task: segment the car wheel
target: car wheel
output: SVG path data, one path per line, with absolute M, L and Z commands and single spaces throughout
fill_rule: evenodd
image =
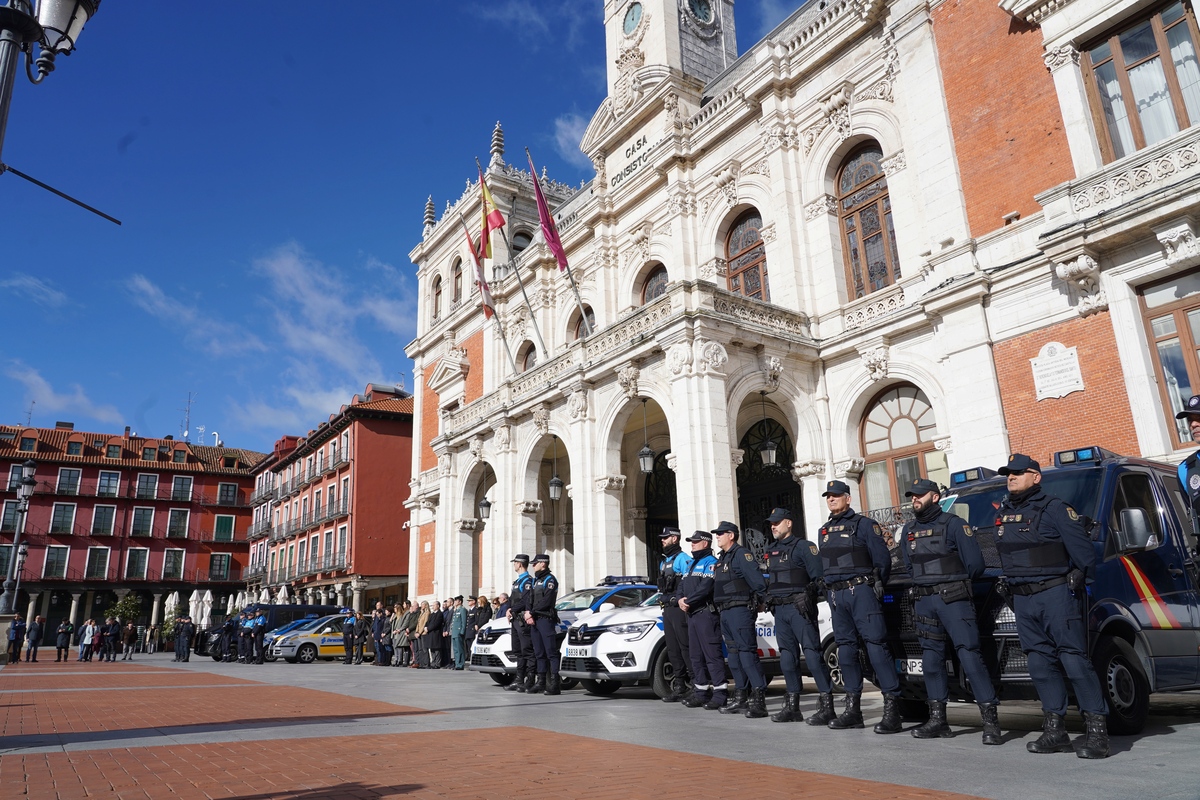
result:
M 515 675 L 504 673 L 488 673 L 490 678 L 499 686 L 507 686 L 513 683 L 515 679 Z
M 835 640 L 831 639 L 825 645 L 823 649 L 823 660 L 830 673 L 832 691 L 836 693 L 844 692 L 844 685 L 842 677 L 842 673 L 838 661 L 838 648 Z
M 297 663 L 297 658 L 293 657 L 291 658 L 285 658 L 286 663 Z
M 304 644 L 299 649 L 297 653 L 297 659 L 300 663 L 309 664 L 313 663 L 317 660 L 318 654 L 316 646 L 311 644 Z
M 622 687 L 619 681 L 603 680 L 581 679 L 580 684 L 586 693 L 598 696 L 609 696 L 613 694 Z
M 1136 653 L 1125 640 L 1113 637 L 1103 637 L 1098 641 L 1093 654 L 1093 662 L 1109 706 L 1108 727 L 1110 733 L 1120 735 L 1138 734 L 1143 730 L 1149 710 L 1149 684 Z
M 212 659 L 216 662 L 220 662 L 222 659 L 220 655 L 211 655 Z
M 278 656 L 270 655 L 266 655 L 265 660 L 269 662 L 274 662 L 280 659 Z
M 570 690 L 575 688 L 579 685 L 579 681 L 573 678 L 561 678 L 560 683 L 560 688 L 563 690 Z
M 672 693 L 671 683 L 674 678 L 674 668 L 670 661 L 666 648 L 662 647 L 654 658 L 652 674 L 652 687 L 658 697 L 665 698 Z

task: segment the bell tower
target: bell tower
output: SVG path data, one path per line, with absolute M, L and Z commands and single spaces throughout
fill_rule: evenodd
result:
M 687 75 L 705 84 L 719 74 L 737 58 L 733 0 L 605 0 L 605 17 L 608 88 L 615 112 L 619 115 L 638 100 L 644 83 L 656 83 L 671 73 Z

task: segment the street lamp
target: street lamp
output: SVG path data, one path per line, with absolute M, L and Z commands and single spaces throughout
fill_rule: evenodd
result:
M 556 503 L 561 497 L 564 486 L 564 482 L 559 477 L 557 473 L 557 436 L 554 437 L 553 475 L 548 484 L 549 498 Z
M 0 597 L 0 616 L 13 614 L 16 603 L 16 590 L 19 584 L 20 567 L 27 555 L 27 544 L 20 541 L 25 531 L 29 503 L 37 484 L 35 477 L 36 463 L 31 459 L 22 464 L 22 477 L 17 488 L 18 498 L 17 513 L 21 516 L 13 542 L 14 550 L 3 586 L 3 593 Z
M 16 577 L 14 589 L 14 599 L 19 591 L 19 585 L 24 562 L 26 561 L 28 554 L 28 542 L 21 542 L 17 550 L 16 557 L 17 568 L 16 571 Z
M 642 398 L 643 412 L 643 422 L 644 444 L 643 448 L 639 451 L 638 456 L 640 471 L 644 474 L 651 474 L 654 469 L 655 452 L 649 447 L 648 440 L 648 432 L 646 410 L 647 398 Z
M 490 517 L 490 512 L 492 504 L 488 499 L 485 492 L 483 497 L 478 504 L 478 511 L 481 520 L 488 520 Z M 487 462 L 484 462 L 485 466 L 485 470 L 483 478 L 483 485 L 486 485 Z
M 759 445 L 759 453 L 764 467 L 774 466 L 776 462 L 777 446 L 772 439 L 768 438 Z M 765 408 L 765 399 L 766 391 L 760 391 L 760 396 L 762 405 L 763 423 L 762 422 L 764 436 L 767 436 L 767 424 L 768 419 Z
M 0 150 L 2 150 L 6 125 L 13 92 L 19 52 L 26 54 L 26 74 L 31 83 L 38 84 L 54 69 L 57 54 L 71 54 L 85 24 L 97 11 L 100 0 L 39 0 L 35 13 L 33 0 L 0 0 Z M 36 59 L 37 77 L 33 72 L 34 59 L 32 51 L 34 42 L 38 45 L 39 53 Z

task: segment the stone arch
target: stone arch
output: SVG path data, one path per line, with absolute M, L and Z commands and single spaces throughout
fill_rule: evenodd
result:
M 844 139 L 838 138 L 833 127 L 827 127 L 817 139 L 801 170 L 803 184 L 803 196 L 808 203 L 827 194 L 834 194 L 836 176 L 845 155 L 871 138 L 878 142 L 886 158 L 902 148 L 899 122 L 891 112 L 869 106 L 855 106 L 852 116 L 853 130 L 850 136 Z
M 824 447 L 820 423 L 815 409 L 809 400 L 813 389 L 802 385 L 789 375 L 787 370 L 781 375 L 776 389 L 771 389 L 767 383 L 766 374 L 756 364 L 745 366 L 727 377 L 728 416 L 727 424 L 732 442 L 740 441 L 750 427 L 760 419 L 758 391 L 768 390 L 767 402 L 780 410 L 779 420 L 795 444 L 797 460 L 824 460 Z
M 874 382 L 864 370 L 836 393 L 843 399 L 831 406 L 832 431 L 841 431 L 841 440 L 833 441 L 836 457 L 862 457 L 859 439 L 860 423 L 869 403 L 881 393 L 892 386 L 909 383 L 920 389 L 929 400 L 934 411 L 939 436 L 946 434 L 949 409 L 946 402 L 946 393 L 934 374 L 932 367 L 909 355 L 902 360 L 889 361 L 887 378 Z
M 737 202 L 732 205 L 717 201 L 701 222 L 697 243 L 697 249 L 701 266 L 714 258 L 725 259 L 725 241 L 733 222 L 746 212 L 752 209 L 757 210 L 761 216 L 765 227 L 776 223 L 775 208 L 768 189 L 755 181 L 746 181 L 738 183 L 738 193 Z
M 626 308 L 637 308 L 643 305 L 642 299 L 644 282 L 651 272 L 660 267 L 665 268 L 667 272 L 668 281 L 677 281 L 681 277 L 679 264 L 673 266 L 668 262 L 672 254 L 664 247 L 652 246 L 648 258 L 640 263 L 636 269 L 627 270 L 625 275 L 621 282 L 622 287 L 620 297 L 624 300 Z

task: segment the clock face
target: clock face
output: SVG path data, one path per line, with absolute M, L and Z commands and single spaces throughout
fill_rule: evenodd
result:
M 638 26 L 642 17 L 642 7 L 640 2 L 634 2 L 629 7 L 624 19 L 624 33 L 628 35 L 632 34 Z
M 699 20 L 704 23 L 708 23 L 712 21 L 713 17 L 713 9 L 711 0 L 688 0 L 689 7 L 693 15 Z

